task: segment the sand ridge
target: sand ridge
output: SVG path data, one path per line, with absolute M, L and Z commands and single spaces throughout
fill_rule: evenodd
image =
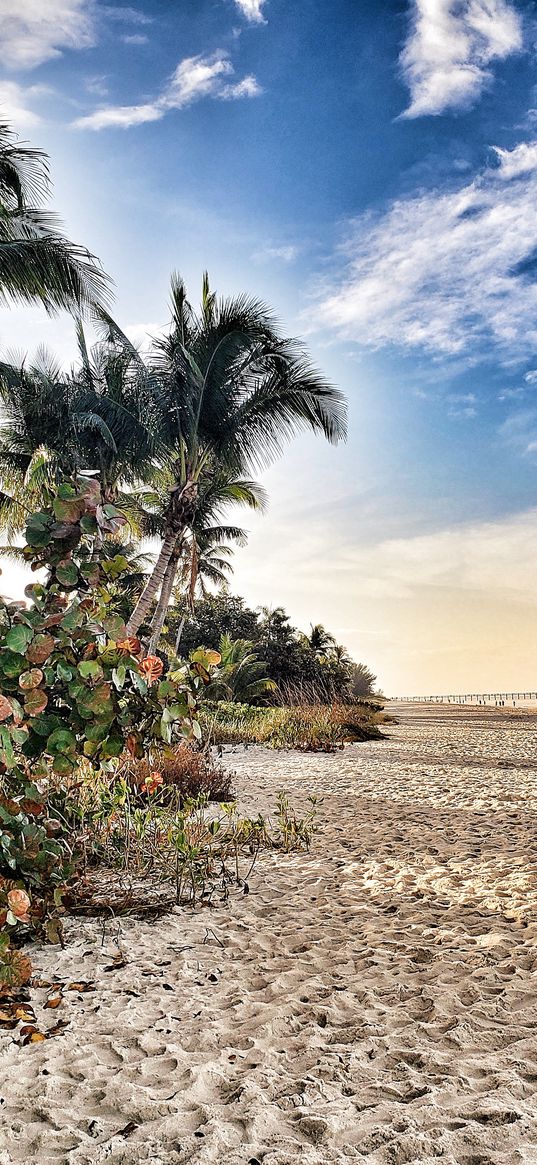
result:
M 123 1165 L 149 1161 L 154 1165 L 256 1165 L 312 1165 L 364 1161 L 372 1165 L 432 1165 L 506 1165 L 537 1162 L 537 719 L 463 715 L 454 707 L 430 715 L 406 707 L 387 741 L 353 745 L 334 755 L 283 754 L 255 748 L 225 751 L 246 811 L 267 811 L 281 787 L 298 803 L 311 793 L 323 796 L 320 831 L 310 855 L 264 855 L 252 877 L 249 896 L 237 894 L 228 906 L 192 913 L 177 911 L 159 920 L 122 919 L 120 940 L 128 961 L 124 968 L 105 973 L 115 949 L 116 924 L 88 920 L 70 922 L 67 949 L 37 948 L 33 959 L 40 974 L 97 980 L 95 993 L 69 996 L 47 1022 L 70 1020 L 65 1036 L 20 1050 L 7 1032 L 1 1036 L 0 1077 L 0 1164 Z

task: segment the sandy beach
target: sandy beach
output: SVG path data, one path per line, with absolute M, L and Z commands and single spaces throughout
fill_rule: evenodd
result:
M 253 873 L 248 896 L 237 892 L 225 908 L 173 912 L 159 919 L 68 920 L 66 949 L 39 947 L 32 951 L 36 974 L 50 981 L 95 981 L 93 992 L 66 991 L 57 1010 L 42 1011 L 46 989 L 34 992 L 36 1013 L 43 1029 L 68 1020 L 64 1035 L 21 1049 L 8 1031 L 0 1036 L 0 1164 L 151 1165 L 284 1165 L 366 1161 L 371 1165 L 433 1165 L 512 1165 L 537 1161 L 537 715 L 491 709 L 403 706 L 385 741 L 353 745 L 334 755 L 277 753 L 255 748 L 225 751 L 226 762 L 236 773 L 235 787 L 246 812 L 268 811 L 282 787 L 298 805 L 311 793 L 321 796 L 320 828 L 310 855 L 263 855 Z M 125 966 L 111 963 L 119 945 L 125 954 Z

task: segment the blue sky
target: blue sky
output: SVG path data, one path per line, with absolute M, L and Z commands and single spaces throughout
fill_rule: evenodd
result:
M 268 516 L 252 521 L 250 545 L 238 554 L 235 587 L 252 603 L 285 603 L 299 625 L 322 620 L 377 672 L 387 692 L 489 690 L 535 686 L 537 508 L 537 25 L 533 4 L 504 0 L 337 0 L 296 5 L 286 0 L 141 0 L 131 8 L 82 0 L 1 0 L 0 109 L 20 133 L 50 151 L 56 203 L 72 235 L 99 254 L 116 284 L 115 316 L 137 341 L 166 324 L 169 273 L 180 268 L 195 296 L 205 266 L 221 292 L 247 290 L 271 303 L 289 333 L 305 335 L 317 362 L 350 396 L 350 435 L 347 447 L 334 450 L 303 437 L 265 477 L 273 500 Z M 65 317 L 48 323 L 37 309 L 0 311 L 0 346 L 33 348 L 43 339 L 67 361 L 73 351 L 72 327 Z

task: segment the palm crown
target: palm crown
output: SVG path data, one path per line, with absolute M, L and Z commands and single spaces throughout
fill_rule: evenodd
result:
M 162 443 L 173 452 L 174 482 L 169 498 L 164 539 L 156 566 L 128 624 L 129 634 L 137 631 L 149 612 L 153 600 L 163 583 L 166 569 L 184 529 L 192 523 L 198 503 L 200 477 L 212 458 L 236 472 L 244 472 L 270 463 L 280 451 L 284 442 L 301 430 L 309 428 L 324 435 L 333 444 L 345 437 L 345 398 L 312 367 L 299 343 L 280 337 L 272 315 L 263 304 L 245 296 L 218 300 L 210 290 L 207 275 L 203 282 L 201 309 L 196 314 L 188 302 L 183 281 L 176 275 L 172 280 L 172 325 L 169 335 L 156 343 L 155 366 L 161 380 L 162 420 Z
M 86 249 L 70 242 L 62 233 L 59 221 L 55 215 L 43 209 L 43 204 L 50 192 L 48 160 L 44 152 L 19 142 L 15 134 L 4 124 L 0 124 L 0 298 L 26 302 L 40 301 L 49 313 L 62 309 L 79 311 L 105 302 L 108 298 L 109 281 L 97 259 Z

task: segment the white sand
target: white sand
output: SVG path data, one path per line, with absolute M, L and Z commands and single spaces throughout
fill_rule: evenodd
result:
M 296 801 L 311 791 L 324 795 L 321 832 L 310 855 L 264 856 L 252 877 L 250 896 L 236 895 L 226 909 L 173 913 L 158 921 L 121 920 L 121 942 L 129 963 L 121 970 L 103 972 L 116 948 L 111 924 L 101 946 L 102 922 L 70 922 L 68 949 L 38 948 L 33 959 L 41 975 L 97 980 L 94 994 L 67 994 L 58 1011 L 35 1010 L 42 1026 L 68 1019 L 65 1035 L 21 1049 L 8 1032 L 1 1035 L 0 1080 L 2 1129 L 0 1164 L 110 1165 L 207 1163 L 280 1165 L 367 1161 L 371 1165 L 433 1165 L 502 1165 L 537 1162 L 537 721 L 454 708 L 408 711 L 387 742 L 350 746 L 344 754 L 303 756 L 253 749 L 227 754 L 248 812 L 273 804 L 275 790 L 285 786 Z

